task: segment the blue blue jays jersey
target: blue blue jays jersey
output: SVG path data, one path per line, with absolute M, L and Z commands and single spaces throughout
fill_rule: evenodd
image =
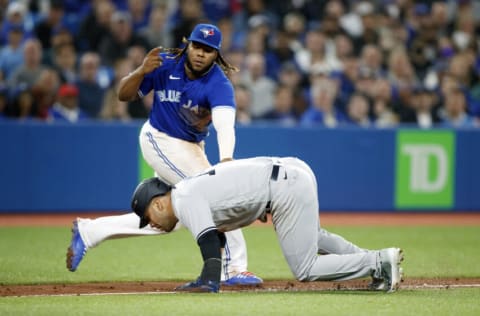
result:
M 171 54 L 162 54 L 164 64 L 144 77 L 138 92 L 142 96 L 153 90 L 154 94 L 153 106 L 149 116 L 150 124 L 160 131 L 177 138 L 193 142 L 199 142 L 207 136 L 209 125 L 211 121 L 211 110 L 217 106 L 230 106 L 235 108 L 233 86 L 219 66 L 215 63 L 210 71 L 198 79 L 190 80 L 185 73 L 184 67 L 185 55 L 177 61 L 173 59 Z

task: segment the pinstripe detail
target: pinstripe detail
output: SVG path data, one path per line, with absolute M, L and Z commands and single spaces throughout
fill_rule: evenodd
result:
M 171 170 L 177 174 L 181 179 L 186 178 L 186 175 L 171 162 L 162 152 L 155 141 L 152 134 L 148 131 L 146 134 L 149 140 L 157 154 L 164 162 L 167 166 L 169 166 Z
M 228 239 L 227 242 L 226 241 L 224 251 L 225 253 L 225 258 L 223 261 L 223 268 L 224 272 L 225 280 L 227 280 L 230 278 L 229 274 L 228 269 L 231 259 L 230 248 L 229 250 L 228 243 Z

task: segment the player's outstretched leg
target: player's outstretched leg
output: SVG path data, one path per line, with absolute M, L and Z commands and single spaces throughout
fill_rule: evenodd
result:
M 95 247 L 102 242 L 109 239 L 136 236 L 156 235 L 166 233 L 158 229 L 153 228 L 149 225 L 141 229 L 139 227 L 139 218 L 134 212 L 128 214 L 99 217 L 94 219 L 84 218 L 78 218 L 73 222 L 72 233 L 72 238 L 67 253 L 67 268 L 72 272 L 76 271 L 79 265 L 86 253 L 88 249 Z M 181 225 L 177 225 L 176 230 Z

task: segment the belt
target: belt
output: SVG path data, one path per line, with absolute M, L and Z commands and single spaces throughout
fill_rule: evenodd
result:
M 273 181 L 277 181 L 278 178 L 280 165 L 276 164 L 273 164 L 272 172 L 271 175 L 270 180 Z M 265 208 L 265 212 L 267 213 L 271 213 L 271 201 L 268 201 Z
M 271 201 L 268 201 L 265 207 L 265 212 L 267 213 L 271 213 Z
M 281 167 L 277 164 L 274 164 L 272 170 L 271 177 L 269 178 L 273 181 L 277 181 L 279 172 L 279 167 Z

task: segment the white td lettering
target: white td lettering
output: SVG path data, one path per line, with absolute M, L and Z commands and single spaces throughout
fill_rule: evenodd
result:
M 410 144 L 402 146 L 402 152 L 410 156 L 410 190 L 413 192 L 419 192 L 432 193 L 441 191 L 444 187 L 447 181 L 448 169 L 448 159 L 447 154 L 444 148 L 435 144 L 422 144 L 414 145 Z M 435 178 L 431 179 L 429 176 L 429 166 L 430 158 L 436 159 L 438 163 L 438 167 Z

